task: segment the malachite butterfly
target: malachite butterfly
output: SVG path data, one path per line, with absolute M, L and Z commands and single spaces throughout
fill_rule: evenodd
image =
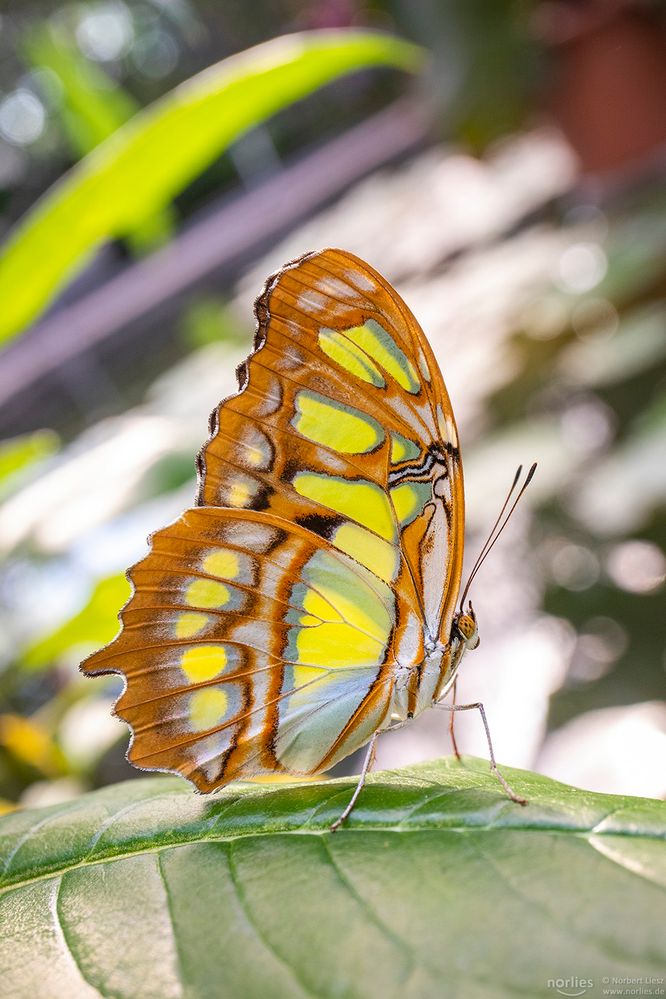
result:
M 372 267 L 346 251 L 329 249 L 304 255 L 270 277 L 256 304 L 257 328 L 253 355 L 238 369 L 239 391 L 212 412 L 209 439 L 198 455 L 197 503 L 170 526 L 152 535 L 150 553 L 128 572 L 134 593 L 121 613 L 122 629 L 116 640 L 83 663 L 85 674 L 122 673 L 127 684 L 114 710 L 133 730 L 127 759 L 141 769 L 179 772 L 206 793 L 239 778 L 274 774 L 314 775 L 368 743 L 373 751 L 377 733 L 440 703 L 453 684 L 464 651 L 479 644 L 474 611 L 457 610 L 463 555 L 464 525 L 463 473 L 455 419 L 439 367 L 422 330 L 400 296 Z

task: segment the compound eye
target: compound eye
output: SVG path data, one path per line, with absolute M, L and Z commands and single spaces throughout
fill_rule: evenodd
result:
M 469 648 L 475 648 L 479 644 L 479 640 L 477 626 L 475 619 L 470 615 L 466 614 L 460 614 L 457 620 L 457 629 Z
M 470 616 L 465 614 L 461 614 L 458 619 L 457 625 L 459 630 L 464 638 L 468 639 L 472 637 L 475 627 L 474 623 Z

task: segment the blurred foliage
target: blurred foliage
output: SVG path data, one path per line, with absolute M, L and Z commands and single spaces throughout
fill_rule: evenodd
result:
M 77 659 L 113 639 L 118 630 L 117 611 L 128 601 L 130 594 L 130 585 L 123 573 L 100 580 L 93 590 L 89 600 L 80 611 L 51 633 L 26 647 L 22 661 L 27 669 L 44 668 L 56 663 L 66 655 L 71 659 L 73 654 Z
M 209 344 L 218 342 L 222 339 L 229 342 L 245 343 L 245 332 L 240 329 L 236 318 L 230 311 L 226 303 L 217 297 L 200 295 L 191 305 L 184 316 L 181 335 L 183 343 L 191 350 L 203 347 Z
M 85 58 L 69 33 L 54 25 L 44 25 L 27 36 L 24 44 L 27 57 L 38 72 L 51 72 L 62 88 L 57 110 L 75 157 L 83 157 L 115 132 L 140 110 L 140 105 L 129 93 L 107 75 L 102 68 Z M 143 252 L 165 242 L 174 234 L 175 214 L 171 206 L 165 205 L 137 226 L 130 226 L 123 237 L 134 250 Z
M 57 80 L 61 88 L 57 110 L 73 152 L 77 158 L 85 155 L 114 132 L 140 109 L 140 104 L 98 65 L 85 57 L 70 34 L 57 26 L 45 24 L 28 33 L 24 41 L 24 49 L 30 63 L 38 70 L 52 74 L 51 80 Z
M 593 210 L 586 239 L 574 242 L 568 253 L 580 254 L 579 269 L 568 272 L 566 250 L 554 288 L 513 335 L 511 344 L 518 372 L 490 401 L 490 420 L 497 426 L 523 425 L 543 414 L 561 421 L 571 441 L 571 459 L 587 450 L 589 457 L 572 482 L 569 469 L 562 469 L 562 484 L 543 505 L 534 534 L 537 552 L 547 583 L 543 609 L 572 624 L 578 637 L 567 681 L 551 700 L 550 726 L 557 727 L 585 710 L 663 698 L 666 649 L 661 621 L 666 543 L 666 465 L 663 460 L 666 441 L 666 302 L 665 238 L 666 200 L 658 188 L 648 195 L 621 197 L 610 204 L 605 214 Z M 575 212 L 563 215 L 562 222 L 580 222 L 581 216 Z
M 150 219 L 234 140 L 270 115 L 339 76 L 368 66 L 385 65 L 415 71 L 422 60 L 418 49 L 391 36 L 367 32 L 334 32 L 297 35 L 275 40 L 209 68 L 136 115 L 66 175 L 41 201 L 11 236 L 0 257 L 0 296 L 6 303 L 0 318 L 0 341 L 11 339 L 40 314 L 63 282 L 103 240 L 125 236 Z
M 387 5 L 400 29 L 434 53 L 428 68 L 428 99 L 436 110 L 439 130 L 447 139 L 452 137 L 469 149 L 480 152 L 495 140 L 520 127 L 533 106 L 535 88 L 543 71 L 530 30 L 530 16 L 535 3 L 512 0 L 496 0 L 470 3 L 463 0 L 446 0 L 442 3 L 414 3 L 409 0 L 395 0 Z
M 35 467 L 57 451 L 59 446 L 59 439 L 57 434 L 50 430 L 43 430 L 16 438 L 10 440 L 0 441 L 0 501 L 14 491 L 23 483 L 30 473 L 35 471 Z
M 54 742 L 53 735 L 47 727 L 32 719 L 27 719 L 17 715 L 5 714 L 0 716 L 0 744 L 14 759 L 19 764 L 32 768 L 45 777 L 56 777 L 66 771 L 66 764 L 62 753 Z

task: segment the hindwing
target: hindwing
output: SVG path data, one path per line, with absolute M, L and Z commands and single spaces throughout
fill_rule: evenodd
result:
M 338 760 L 368 739 L 387 717 L 402 635 L 395 621 L 408 622 L 416 613 L 401 593 L 312 532 L 266 513 L 197 507 L 151 538 L 151 552 L 128 573 L 135 592 L 123 613 L 123 631 L 115 641 L 83 664 L 89 675 L 113 671 L 125 674 L 126 688 L 115 710 L 132 727 L 133 739 L 127 758 L 140 768 L 178 770 L 205 792 L 242 775 L 282 772 L 313 773 Z

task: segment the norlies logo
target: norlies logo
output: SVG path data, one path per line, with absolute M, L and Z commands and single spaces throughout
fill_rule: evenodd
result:
M 559 994 L 569 997 L 576 997 L 583 996 L 588 990 L 594 986 L 593 980 L 581 978 L 577 976 L 571 976 L 566 978 L 548 979 L 547 984 L 548 988 L 556 990 Z

